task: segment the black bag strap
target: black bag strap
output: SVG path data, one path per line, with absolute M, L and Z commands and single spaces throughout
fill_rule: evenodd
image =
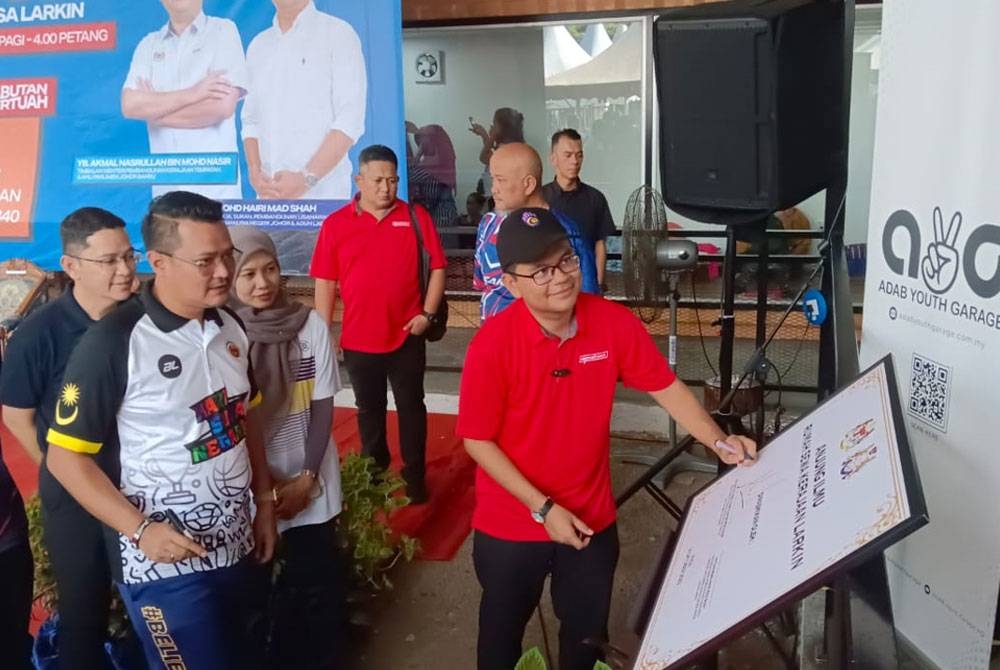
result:
M 417 253 L 417 261 L 418 279 L 420 288 L 421 300 L 425 300 L 429 281 L 429 264 L 425 258 L 426 254 L 423 235 L 412 205 L 408 203 L 407 206 L 412 228 L 416 236 L 417 243 L 416 247 Z

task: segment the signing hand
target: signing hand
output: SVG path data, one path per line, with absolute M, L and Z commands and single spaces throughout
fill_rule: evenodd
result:
M 308 189 L 305 179 L 304 173 L 295 171 L 281 170 L 274 175 L 273 186 L 274 197 L 281 199 L 297 199 L 302 197 Z
M 273 556 L 277 540 L 277 533 L 275 517 L 274 504 L 270 502 L 265 502 L 257 505 L 257 512 L 253 521 L 254 545 L 254 557 L 260 563 L 267 563 Z
M 409 331 L 411 335 L 420 336 L 426 331 L 430 324 L 429 319 L 423 314 L 419 314 L 411 319 L 403 328 L 403 330 Z
M 555 542 L 572 546 L 579 550 L 588 546 L 594 532 L 586 524 L 562 506 L 555 504 L 545 516 L 544 527 L 551 539 Z
M 275 508 L 275 513 L 279 519 L 292 519 L 308 506 L 312 498 L 312 493 L 316 485 L 315 479 L 307 474 L 301 474 L 296 477 L 279 483 L 277 487 L 278 495 L 278 502 Z
M 723 440 L 721 440 L 712 447 L 720 460 L 729 465 L 742 465 L 749 466 L 756 462 L 756 455 L 757 451 L 755 441 L 747 437 L 738 435 L 730 434 Z
M 172 529 L 169 524 L 162 522 L 152 522 L 142 534 L 139 544 L 139 549 L 152 561 L 159 563 L 174 563 L 185 560 L 194 556 L 205 557 L 209 554 L 201 545 Z

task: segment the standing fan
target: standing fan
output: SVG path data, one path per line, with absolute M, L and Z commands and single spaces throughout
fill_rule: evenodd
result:
M 698 258 L 697 245 L 689 240 L 668 240 L 666 209 L 659 193 L 645 184 L 633 192 L 628 200 L 623 228 L 623 271 L 626 296 L 644 322 L 650 323 L 660 316 L 664 302 L 669 302 L 670 320 L 668 347 L 668 361 L 671 369 L 677 373 L 677 335 L 678 281 L 680 273 L 695 269 Z M 704 463 L 686 454 L 678 457 L 664 473 L 664 477 L 669 478 L 677 471 L 688 470 L 715 472 L 715 465 Z M 675 419 L 669 418 L 669 438 L 671 446 L 678 445 Z
M 643 185 L 634 191 L 628 199 L 623 223 L 622 266 L 625 294 L 629 301 L 637 310 L 639 317 L 647 324 L 656 320 L 662 312 L 662 305 L 666 296 L 666 287 L 656 263 L 656 243 L 667 239 L 667 220 L 665 206 L 659 193 L 647 185 Z

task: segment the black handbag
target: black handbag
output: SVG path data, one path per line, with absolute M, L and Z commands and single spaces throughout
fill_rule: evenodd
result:
M 421 301 L 425 301 L 430 275 L 430 256 L 425 246 L 423 235 L 412 206 L 408 204 L 408 209 L 412 227 L 415 233 L 417 242 L 417 259 Z M 427 341 L 434 342 L 441 340 L 446 334 L 449 310 L 446 298 L 443 294 L 440 303 L 428 327 L 423 334 Z

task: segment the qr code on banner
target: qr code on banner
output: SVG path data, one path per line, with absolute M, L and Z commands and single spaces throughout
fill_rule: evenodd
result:
M 953 373 L 952 368 L 938 363 L 918 354 L 914 354 L 912 361 L 910 392 L 908 411 L 914 417 L 944 432 L 947 430 L 950 390 Z

